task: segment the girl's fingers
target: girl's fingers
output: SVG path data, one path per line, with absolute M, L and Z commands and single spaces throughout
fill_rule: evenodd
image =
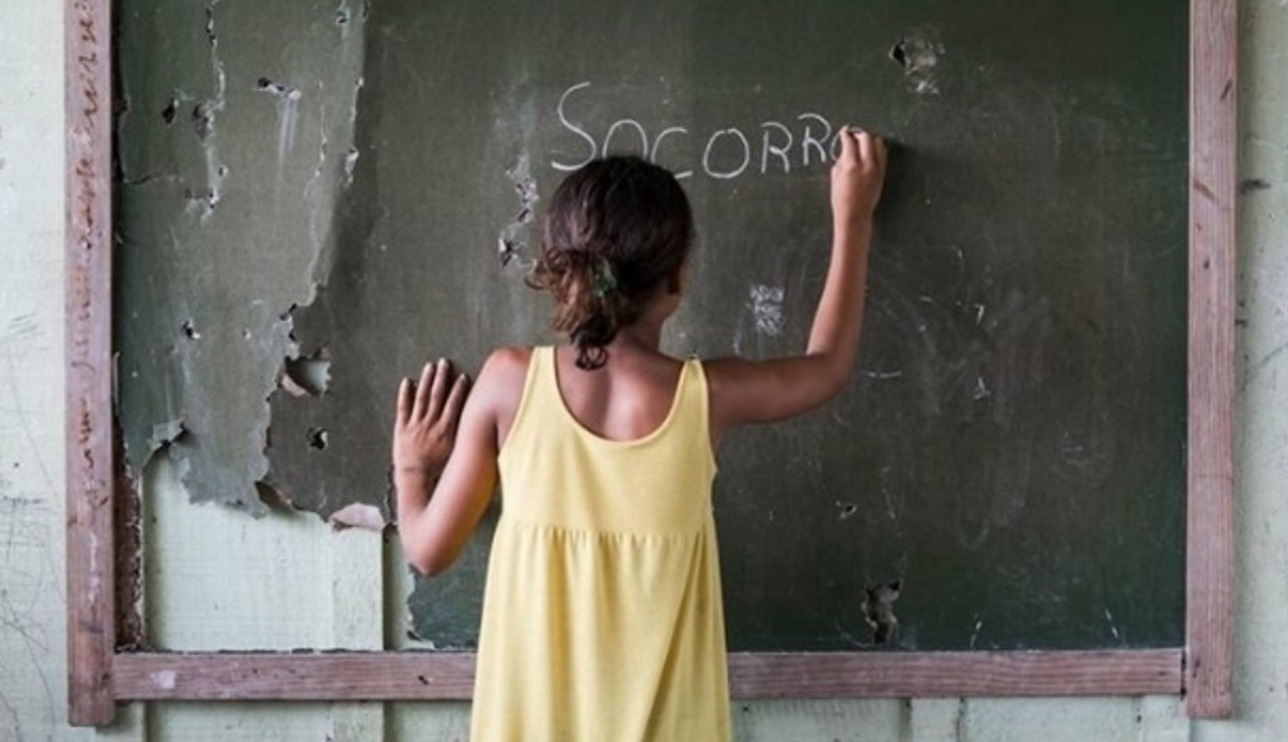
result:
M 456 377 L 451 389 L 450 394 L 446 402 L 446 408 L 443 415 L 448 419 L 453 421 L 459 419 L 463 405 L 467 395 L 469 378 L 463 373 Z
M 430 392 L 436 373 L 436 365 L 429 363 L 424 366 L 420 379 L 415 388 L 415 398 L 410 419 L 417 420 L 421 419 L 426 415 L 430 401 Z
M 396 422 L 400 427 L 406 424 L 410 416 L 413 404 L 410 378 L 403 377 L 399 385 L 397 394 L 396 413 Z
M 430 392 L 427 414 L 429 420 L 436 421 L 442 414 L 447 392 L 447 383 L 450 376 L 450 367 L 447 361 L 440 359 L 434 372 Z
M 854 136 L 855 130 L 848 125 L 843 127 L 840 134 L 842 147 L 841 155 L 837 162 L 849 160 L 853 160 L 854 156 L 855 137 Z
M 873 163 L 876 156 L 875 152 L 877 145 L 872 135 L 864 131 L 860 131 L 856 135 L 859 159 L 865 163 Z

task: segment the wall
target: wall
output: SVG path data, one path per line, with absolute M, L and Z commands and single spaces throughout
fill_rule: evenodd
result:
M 86 739 L 464 739 L 466 707 L 459 705 L 268 704 L 248 705 L 171 704 L 127 708 L 111 730 L 79 730 L 66 726 L 62 472 L 65 448 L 62 424 L 63 313 L 62 294 L 62 21 L 59 3 L 5 0 L 0 35 L 0 377 L 0 740 Z M 1288 738 L 1288 513 L 1279 483 L 1288 481 L 1288 225 L 1278 219 L 1288 206 L 1288 84 L 1276 46 L 1288 38 L 1288 5 L 1278 0 L 1242 2 L 1241 173 L 1245 186 L 1240 221 L 1238 516 L 1236 719 L 1190 723 L 1174 699 L 964 699 L 893 701 L 736 703 L 737 738 L 747 740 L 1174 740 L 1266 742 Z M 150 512 L 147 606 L 155 640 L 171 648 L 342 646 L 360 648 L 404 642 L 401 600 L 407 579 L 398 555 L 369 533 L 333 533 L 311 516 L 274 514 L 255 522 L 241 513 L 190 505 L 163 464 L 149 471 L 146 502 Z

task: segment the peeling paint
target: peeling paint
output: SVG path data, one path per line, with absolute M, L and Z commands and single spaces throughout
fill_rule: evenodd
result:
M 351 146 L 346 152 L 343 161 L 344 185 L 347 187 L 351 186 L 353 182 L 354 173 L 360 154 L 359 150 Z
M 178 441 L 185 431 L 183 422 L 180 418 L 162 423 L 153 426 L 153 430 L 149 440 L 149 450 L 152 452 Z
M 379 532 L 383 531 L 386 525 L 385 518 L 377 507 L 360 503 L 352 503 L 334 512 L 327 520 L 336 530 L 343 530 L 349 528 L 359 528 Z
M 519 202 L 518 211 L 514 219 L 504 227 L 498 240 L 498 254 L 503 267 L 509 266 L 513 260 L 517 268 L 526 273 L 536 261 L 529 253 L 525 238 L 535 220 L 535 212 L 539 198 L 535 181 L 532 176 L 530 159 L 526 153 L 521 155 L 515 165 L 506 170 L 506 176 L 514 186 Z
M 357 4 L 340 45 L 327 19 L 332 11 L 304 5 L 268 9 L 214 1 L 203 4 L 142 0 L 121 19 L 120 90 L 131 101 L 117 121 L 121 190 L 118 300 L 130 309 L 117 312 L 121 420 L 128 464 L 135 476 L 158 450 L 173 460 L 193 501 L 222 501 L 264 516 L 277 498 L 259 483 L 268 476 L 269 398 L 281 385 L 309 395 L 326 393 L 325 363 L 320 377 L 309 374 L 313 361 L 283 362 L 301 356 L 292 335 L 291 308 L 311 302 L 336 233 L 332 225 L 348 173 L 336 152 L 356 150 L 352 115 L 325 115 L 329 111 L 352 111 L 361 84 L 364 17 Z M 306 29 L 281 46 L 281 28 Z M 128 110 L 155 112 L 147 116 L 129 116 Z M 239 52 L 234 59 L 223 53 L 235 45 Z M 272 96 L 274 108 L 255 102 Z
M 329 372 L 331 363 L 328 359 L 314 357 L 310 358 L 286 358 L 281 387 L 294 396 L 320 396 L 325 394 L 330 381 Z

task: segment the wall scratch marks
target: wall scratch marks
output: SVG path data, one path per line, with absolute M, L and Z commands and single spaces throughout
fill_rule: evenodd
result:
M 0 591 L 0 658 L 5 659 L 4 675 L 34 677 L 35 684 L 27 693 L 41 696 L 14 701 L 0 693 L 0 706 L 8 731 L 21 740 L 23 707 L 33 705 L 47 710 L 50 728 L 54 727 L 55 697 L 43 665 L 53 649 L 50 633 L 55 624 L 42 614 L 50 596 L 62 593 L 52 545 L 59 542 L 53 530 L 56 521 L 49 503 L 58 493 L 40 438 L 44 416 L 37 414 L 31 405 L 46 404 L 30 387 L 34 380 L 23 374 L 19 360 L 47 354 L 48 348 L 44 324 L 37 312 L 21 311 L 9 317 L 0 334 L 0 561 L 6 572 Z

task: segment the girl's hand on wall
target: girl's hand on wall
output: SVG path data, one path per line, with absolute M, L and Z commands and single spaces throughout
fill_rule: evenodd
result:
M 418 381 L 404 378 L 399 386 L 393 438 L 392 455 L 395 478 L 409 475 L 436 477 L 441 473 L 451 455 L 462 408 L 468 393 L 468 377 L 464 374 L 455 374 L 446 359 L 436 363 L 426 364 Z

